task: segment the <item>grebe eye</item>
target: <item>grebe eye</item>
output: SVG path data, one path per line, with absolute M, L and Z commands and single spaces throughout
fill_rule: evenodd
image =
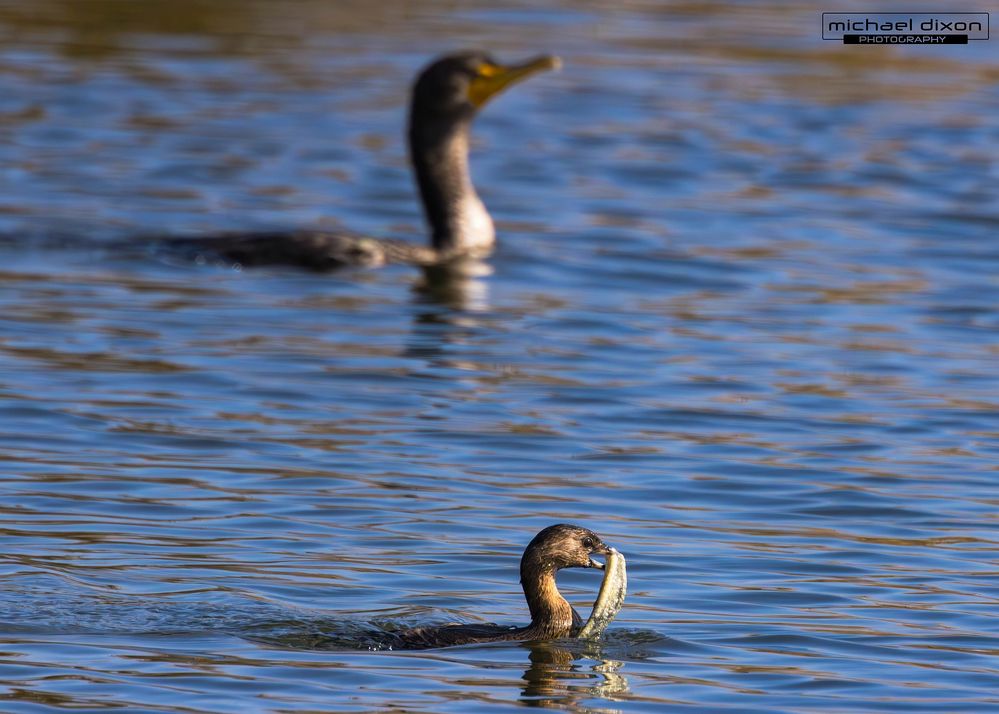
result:
M 594 540 L 590 537 L 586 537 L 581 541 L 585 548 L 592 549 L 595 544 Z

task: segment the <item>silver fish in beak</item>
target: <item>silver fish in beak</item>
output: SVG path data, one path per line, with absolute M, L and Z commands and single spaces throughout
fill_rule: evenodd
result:
M 600 637 L 623 607 L 627 589 L 626 561 L 623 555 L 614 548 L 609 548 L 604 569 L 604 575 L 601 587 L 596 601 L 593 606 L 590 616 L 577 635 L 580 639 L 595 639 Z M 598 563 L 590 567 L 599 567 Z

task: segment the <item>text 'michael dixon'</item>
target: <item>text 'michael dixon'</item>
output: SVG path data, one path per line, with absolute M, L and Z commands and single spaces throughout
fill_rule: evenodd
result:
M 841 40 L 845 44 L 966 44 L 971 40 L 988 40 L 990 15 L 986 12 L 927 12 L 905 13 L 898 12 L 846 13 L 824 12 L 822 16 L 822 40 Z

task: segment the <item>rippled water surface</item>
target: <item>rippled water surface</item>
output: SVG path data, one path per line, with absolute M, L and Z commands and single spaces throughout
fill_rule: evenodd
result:
M 944 48 L 854 48 L 818 40 L 820 6 L 807 3 L 488 3 L 38 0 L 0 6 L 2 196 L 0 200 L 0 711 L 189 712 L 472 711 L 529 705 L 590 711 L 999 712 L 999 490 L 995 466 L 999 441 L 999 163 L 999 52 L 995 41 Z M 565 58 L 562 73 L 539 76 L 492 103 L 475 126 L 474 177 L 499 226 L 501 248 L 476 274 L 440 283 L 409 267 L 322 274 L 165 259 L 148 236 L 262 228 L 337 227 L 422 240 L 423 229 L 400 138 L 408 82 L 429 56 L 461 46 L 483 46 L 510 60 L 548 50 Z M 562 521 L 587 524 L 628 555 L 631 588 L 625 608 L 601 643 L 495 644 L 419 652 L 367 651 L 377 630 L 451 620 L 526 623 L 516 564 L 524 545 L 540 527 Z M 593 571 L 563 572 L 561 588 L 584 613 L 600 584 Z

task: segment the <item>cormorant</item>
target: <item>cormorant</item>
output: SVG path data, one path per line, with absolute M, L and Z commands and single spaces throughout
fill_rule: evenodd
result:
M 471 183 L 468 162 L 470 126 L 478 111 L 491 98 L 507 87 L 541 71 L 558 68 L 561 60 L 547 54 L 519 64 L 504 66 L 482 51 L 467 51 L 449 54 L 434 61 L 419 74 L 412 88 L 408 132 L 409 155 L 431 236 L 429 247 L 392 239 L 378 239 L 341 233 L 319 231 L 269 232 L 168 239 L 168 247 L 201 256 L 214 256 L 246 266 L 273 264 L 292 265 L 317 270 L 325 270 L 346 266 L 376 267 L 393 262 L 430 266 L 465 257 L 478 258 L 489 254 L 495 242 L 494 223 Z

